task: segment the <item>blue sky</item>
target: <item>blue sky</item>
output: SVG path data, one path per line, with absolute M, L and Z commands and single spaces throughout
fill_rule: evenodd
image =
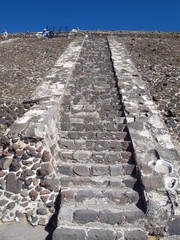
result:
M 0 0 L 0 32 L 2 33 L 3 29 L 6 28 L 8 32 L 24 32 L 29 31 L 33 32 L 40 31 L 48 25 L 51 29 L 54 25 L 56 30 L 58 30 L 60 25 L 64 31 L 64 29 L 67 24 L 69 31 L 73 28 L 78 27 L 83 30 L 144 30 L 151 31 L 155 30 L 162 31 L 173 31 L 180 32 L 180 0 Z

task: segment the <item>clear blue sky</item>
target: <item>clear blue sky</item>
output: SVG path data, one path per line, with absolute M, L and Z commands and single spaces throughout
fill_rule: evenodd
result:
M 153 30 L 166 31 L 173 31 L 180 32 L 180 0 L 0 0 L 0 32 L 2 33 L 3 29 L 6 28 L 8 32 L 25 32 L 28 30 L 32 32 L 40 31 L 48 25 L 51 29 L 54 25 L 56 30 L 58 30 L 60 25 L 64 28 L 67 24 L 69 31 L 73 28 L 78 27 L 83 30 L 95 30 L 99 29 L 104 30 L 145 30 L 149 31 Z

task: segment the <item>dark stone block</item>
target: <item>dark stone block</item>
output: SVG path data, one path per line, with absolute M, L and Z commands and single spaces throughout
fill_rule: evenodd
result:
M 148 177 L 142 177 L 142 181 L 144 186 L 145 186 L 145 190 L 148 191 L 156 190 L 162 188 L 164 188 L 163 178 L 161 177 L 152 177 L 154 178 Z
M 84 224 L 90 222 L 95 222 L 98 214 L 96 211 L 89 209 L 85 209 L 87 210 L 76 210 L 74 214 L 74 219 L 77 223 L 81 223 Z
M 17 180 L 16 177 L 14 173 L 10 173 L 5 177 L 6 181 L 6 189 L 7 191 L 15 193 L 15 194 L 20 193 L 20 192 L 22 188 L 22 180 L 21 182 L 18 178 Z
M 84 240 L 86 235 L 85 236 L 85 231 L 80 229 L 64 228 L 57 228 L 53 234 L 52 239 L 53 240 Z
M 180 235 L 180 217 L 176 217 L 174 218 L 169 220 L 168 223 L 168 231 L 170 235 Z
M 10 210 L 12 210 L 15 206 L 15 202 L 12 202 L 8 204 L 6 208 Z
M 87 240 L 115 240 L 116 238 L 115 239 L 113 231 L 109 230 L 101 229 L 91 229 L 88 233 L 88 235 Z
M 71 166 L 67 165 L 60 165 L 62 166 L 58 166 L 58 172 L 64 175 L 71 176 L 73 172 L 72 171 Z
M 79 191 L 78 191 L 75 198 L 78 202 L 83 201 L 86 199 L 90 199 L 94 197 L 94 195 L 93 191 L 89 190 L 81 190 Z
M 51 156 L 49 152 L 45 150 L 43 153 L 43 157 L 42 158 L 44 162 L 50 162 L 51 158 Z
M 120 225 L 122 223 L 123 219 L 123 214 L 120 212 L 112 212 L 108 210 L 103 210 L 102 212 L 101 210 L 99 214 L 100 222 L 109 224 L 113 225 L 116 224 Z
M 124 233 L 124 239 L 127 240 L 148 240 L 148 238 L 145 232 L 144 232 L 140 230 L 136 230 L 132 231 L 128 231 Z

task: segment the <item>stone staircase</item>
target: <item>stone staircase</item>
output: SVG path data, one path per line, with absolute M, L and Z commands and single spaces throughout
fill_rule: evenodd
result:
M 106 38 L 87 37 L 85 41 L 73 72 L 60 109 L 61 115 L 61 119 L 59 123 L 59 132 L 60 138 L 59 142 L 60 150 L 59 154 L 58 171 L 60 178 L 60 196 L 61 204 L 58 219 L 58 225 L 53 235 L 53 240 L 75 240 L 84 239 L 88 240 L 99 239 L 108 240 L 127 239 L 148 239 L 144 230 L 145 218 L 141 189 L 136 168 L 136 163 L 133 156 L 133 150 L 127 127 L 123 109 L 123 105 L 112 67 L 111 58 Z

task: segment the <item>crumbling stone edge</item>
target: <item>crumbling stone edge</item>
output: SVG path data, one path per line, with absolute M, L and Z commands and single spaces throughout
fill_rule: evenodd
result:
M 180 170 L 180 158 L 177 150 L 172 141 L 169 133 L 164 122 L 159 113 L 140 75 L 132 62 L 124 45 L 120 41 L 118 37 L 109 36 L 107 37 L 116 79 L 118 83 L 118 87 L 123 100 L 125 113 L 128 129 L 132 142 L 137 168 L 137 172 L 139 172 L 139 178 L 144 194 L 144 204 L 148 222 L 143 224 L 146 231 L 153 235 L 165 236 L 172 235 L 180 235 L 179 230 L 175 223 L 180 223 L 180 180 L 179 176 Z
M 56 172 L 58 145 L 57 125 L 59 120 L 60 104 L 64 95 L 76 61 L 80 53 L 84 41 L 83 37 L 76 37 L 69 45 L 48 74 L 44 82 L 38 86 L 28 102 L 36 103 L 23 116 L 15 121 L 6 132 L 0 141 L 0 220 L 3 222 L 18 221 L 26 215 L 29 222 L 33 225 L 46 225 L 51 217 L 56 212 L 55 205 L 56 199 L 58 196 L 60 187 Z

